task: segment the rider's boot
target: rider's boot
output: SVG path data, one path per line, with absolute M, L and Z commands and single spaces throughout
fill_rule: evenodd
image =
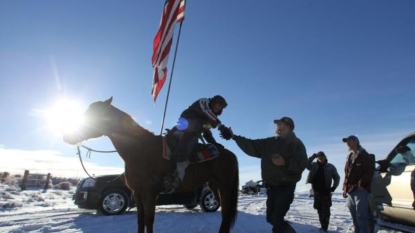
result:
M 175 190 L 180 184 L 183 181 L 185 173 L 185 170 L 189 164 L 189 161 L 187 160 L 185 161 L 179 162 L 178 161 L 176 165 L 176 169 L 173 173 L 173 174 L 165 178 L 164 184 L 165 188 L 165 191 L 162 193 L 166 193 L 166 194 L 174 192 Z

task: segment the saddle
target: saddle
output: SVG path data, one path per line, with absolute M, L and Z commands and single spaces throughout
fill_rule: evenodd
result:
M 163 181 L 163 185 L 165 190 L 160 193 L 167 194 L 174 192 L 180 184 L 180 179 L 178 179 L 177 175 L 174 168 L 176 167 L 176 158 L 172 158 L 172 153 L 180 140 L 178 136 L 174 134 L 175 129 L 171 130 L 167 129 L 167 133 L 162 137 L 163 141 L 163 157 L 168 160 L 172 168 L 170 172 L 164 177 Z M 198 143 L 195 150 L 191 154 L 189 158 L 189 163 L 192 164 L 199 163 L 211 160 L 220 156 L 219 150 L 217 148 L 214 144 L 204 144 Z
M 211 143 L 206 144 L 198 143 L 194 152 L 189 156 L 190 163 L 198 163 L 208 161 L 212 159 L 216 158 L 221 155 L 220 154 L 218 148 L 213 144 L 209 144 Z M 166 129 L 167 133 L 163 136 L 163 156 L 165 159 L 171 161 L 176 159 L 172 157 L 172 152 L 175 148 L 179 141 L 179 139 L 174 133 L 175 130 Z

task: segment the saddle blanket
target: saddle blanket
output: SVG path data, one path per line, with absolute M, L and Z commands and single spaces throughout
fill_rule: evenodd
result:
M 202 144 L 198 146 L 197 155 L 197 161 L 192 161 L 191 159 L 191 163 L 194 162 L 202 162 L 210 160 L 215 158 L 219 156 L 220 154 L 216 146 L 212 144 Z M 171 149 L 168 147 L 167 142 L 165 137 L 163 137 L 163 157 L 168 160 L 171 160 Z

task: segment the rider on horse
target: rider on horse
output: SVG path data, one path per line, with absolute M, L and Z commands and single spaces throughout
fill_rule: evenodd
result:
M 217 128 L 221 131 L 224 127 L 218 117 L 222 112 L 227 105 L 226 101 L 221 95 L 217 95 L 211 98 L 202 98 L 198 100 L 182 112 L 176 126 L 172 130 L 174 135 L 179 138 L 179 141 L 172 153 L 172 157 L 176 159 L 177 164 L 174 181 L 171 185 L 173 189 L 177 188 L 179 184 L 184 180 L 185 170 L 189 164 L 189 157 L 194 152 L 198 142 L 199 137 L 203 136 L 203 137 L 208 143 L 217 144 L 209 128 Z

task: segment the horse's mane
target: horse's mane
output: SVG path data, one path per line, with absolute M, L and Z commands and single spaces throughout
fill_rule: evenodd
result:
M 149 134 L 153 136 L 155 135 L 154 132 L 150 131 L 147 129 L 143 127 L 135 121 L 133 117 L 129 114 L 119 109 L 112 105 L 109 106 L 113 107 L 111 108 L 117 111 L 119 115 L 120 114 L 123 115 L 121 121 L 122 127 L 129 135 L 134 136 L 142 136 L 147 135 Z

